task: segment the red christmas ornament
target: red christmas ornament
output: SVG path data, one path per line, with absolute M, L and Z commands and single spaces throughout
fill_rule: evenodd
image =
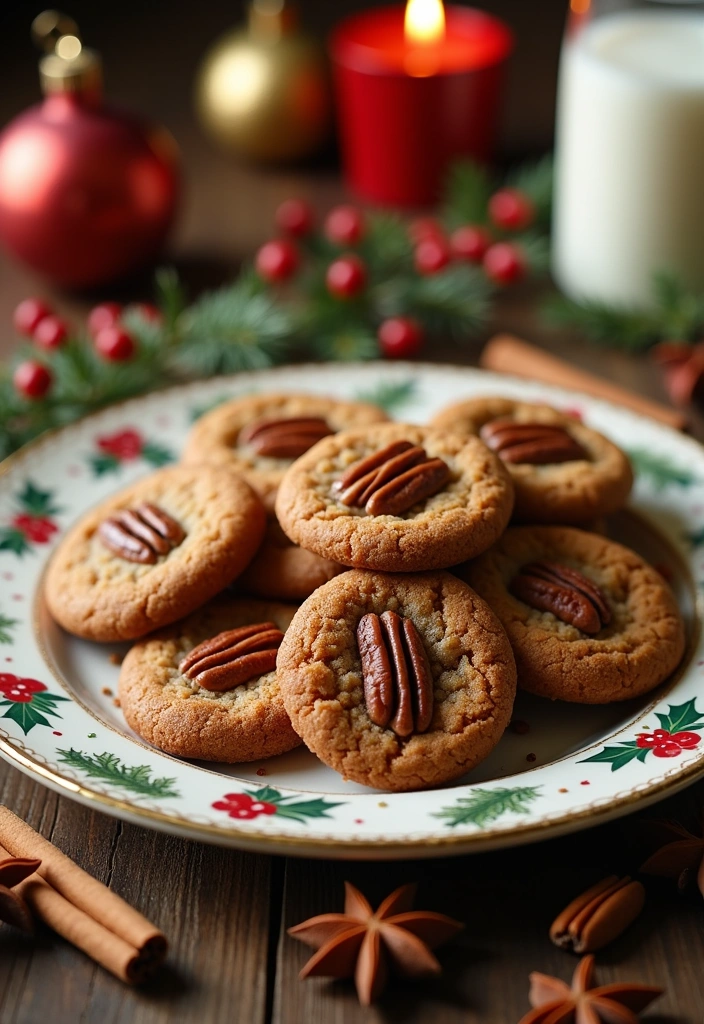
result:
M 330 293 L 339 299 L 351 299 L 360 293 L 366 285 L 367 275 L 366 268 L 362 260 L 356 254 L 348 254 L 338 258 L 329 265 L 326 274 L 326 284 Z
M 20 334 L 31 337 L 40 321 L 51 313 L 50 308 L 41 300 L 34 298 L 27 298 L 19 303 L 15 309 L 13 315 L 13 323 L 15 328 Z
M 453 255 L 459 259 L 478 264 L 482 262 L 484 256 L 492 241 L 491 235 L 485 228 L 475 225 L 465 225 L 455 230 L 450 239 L 450 244 Z
M 305 237 L 311 232 L 314 222 L 314 212 L 308 203 L 301 199 L 291 198 L 280 204 L 275 214 L 275 222 L 277 227 L 286 234 L 296 237 Z
M 507 242 L 494 243 L 486 252 L 483 261 L 484 271 L 491 280 L 500 285 L 506 285 L 514 283 L 522 278 L 525 274 L 526 269 L 523 257 L 519 249 L 511 243 Z
M 430 275 L 440 272 L 451 262 L 451 250 L 446 240 L 441 237 L 428 237 L 419 243 L 415 250 L 414 259 L 415 266 L 418 272 L 424 275 Z
M 378 330 L 378 337 L 382 353 L 388 358 L 409 358 L 417 354 L 422 346 L 424 336 L 422 327 L 415 319 L 408 317 L 393 317 L 383 321 Z
M 364 221 L 362 212 L 356 207 L 349 205 L 341 205 L 332 209 L 325 220 L 324 231 L 328 240 L 337 245 L 344 246 L 354 246 L 361 240 L 364 230 Z
M 116 279 L 148 263 L 158 254 L 174 217 L 178 188 L 176 144 L 166 131 L 102 105 L 99 56 L 81 47 L 74 22 L 55 12 L 44 12 L 33 24 L 34 38 L 57 48 L 39 62 L 45 100 L 11 120 L 0 136 L 0 241 L 22 262 L 60 285 L 75 288 L 94 286 Z
M 95 337 L 99 331 L 106 327 L 110 327 L 117 323 L 121 315 L 122 309 L 121 305 L 116 302 L 106 302 L 92 308 L 89 313 L 87 320 L 87 327 L 90 334 Z
M 514 231 L 520 231 L 527 227 L 533 221 L 535 213 L 533 203 L 526 194 L 515 188 L 504 188 L 493 194 L 489 200 L 488 209 L 490 218 L 495 225 L 503 230 Z
M 97 333 L 94 343 L 96 351 L 105 359 L 109 361 L 120 362 L 129 360 L 134 354 L 135 346 L 132 337 L 118 325 L 104 327 Z
M 35 400 L 43 398 L 47 393 L 52 385 L 53 379 L 51 372 L 41 363 L 30 359 L 19 364 L 16 368 L 13 375 L 13 381 L 16 391 L 28 399 Z
M 292 242 L 286 239 L 278 239 L 266 243 L 258 250 L 255 260 L 256 270 L 263 279 L 270 282 L 281 282 L 290 278 L 297 270 L 300 262 L 298 250 Z
M 65 322 L 55 315 L 49 314 L 40 320 L 35 329 L 33 335 L 34 342 L 41 348 L 49 350 L 58 348 L 62 346 L 68 335 L 68 330 Z

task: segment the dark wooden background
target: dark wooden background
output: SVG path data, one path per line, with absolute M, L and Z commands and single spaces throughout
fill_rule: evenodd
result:
M 538 970 L 568 978 L 576 960 L 551 946 L 546 931 L 554 915 L 580 890 L 611 871 L 634 871 L 643 855 L 631 819 L 530 847 L 440 861 L 357 864 L 288 859 L 228 851 L 147 831 L 90 811 L 48 791 L 5 764 L 0 764 L 0 800 L 160 925 L 172 940 L 172 952 L 162 976 L 139 992 L 127 988 L 50 933 L 31 943 L 0 924 L 0 1024 L 150 1024 L 180 1022 L 191 1024 L 401 1024 L 515 1024 L 527 1009 L 528 972 Z M 183 150 L 187 194 L 171 252 L 194 289 L 223 279 L 266 237 L 275 205 L 290 194 L 306 195 L 321 211 L 343 196 L 334 147 L 311 167 L 270 171 L 241 166 L 216 151 L 202 135 L 190 108 L 194 70 L 209 41 L 241 15 L 242 3 L 202 0 L 199 4 L 123 1 L 118 6 L 76 0 L 69 9 L 81 25 L 86 41 L 104 51 L 109 94 L 115 101 L 161 120 L 174 132 Z M 462 918 L 467 930 L 440 954 L 445 974 L 430 982 L 395 982 L 375 1009 L 360 1009 L 350 983 L 296 980 L 308 951 L 285 935 L 285 928 L 315 913 L 341 909 L 343 879 L 351 879 L 376 902 L 403 881 L 420 880 L 417 905 Z M 695 897 L 678 897 L 670 884 L 649 880 L 647 908 L 636 926 L 598 957 L 600 981 L 637 980 L 668 988 L 646 1019 L 652 1024 L 701 1024 L 704 1017 L 704 903 Z M 495 0 L 483 4 L 511 22 L 520 40 L 512 67 L 501 153 L 504 160 L 546 151 L 551 142 L 556 69 L 565 4 L 560 0 Z M 644 394 L 664 398 L 656 370 L 646 360 L 595 350 L 570 334 L 550 332 L 541 324 L 534 294 L 519 290 L 500 303 L 491 329 L 509 329 Z M 4 52 L 0 72 L 0 125 L 37 98 L 36 74 L 27 26 L 40 7 L 22 1 L 6 5 L 0 16 Z M 59 296 L 0 254 L 0 355 L 12 349 L 11 309 L 26 294 L 42 294 L 69 316 L 79 316 L 98 296 Z M 322 33 L 345 12 L 362 6 L 354 0 L 303 0 L 304 19 Z M 693 821 L 704 802 L 702 783 L 648 813 Z M 475 363 L 483 338 L 460 351 L 432 350 L 426 357 Z M 112 293 L 131 298 L 150 293 L 146 274 Z

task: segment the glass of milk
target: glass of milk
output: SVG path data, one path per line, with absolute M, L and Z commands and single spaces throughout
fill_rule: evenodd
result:
M 615 306 L 647 308 L 653 301 L 652 275 L 660 270 L 674 273 L 690 287 L 704 291 L 704 3 L 627 2 L 572 0 L 560 67 L 556 136 L 556 182 L 554 202 L 553 272 L 560 289 L 577 300 L 598 300 Z

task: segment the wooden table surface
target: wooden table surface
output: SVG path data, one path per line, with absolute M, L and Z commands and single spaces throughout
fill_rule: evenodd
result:
M 640 861 L 629 820 L 528 847 L 453 859 L 389 863 L 338 863 L 239 853 L 147 831 L 81 807 L 0 762 L 0 799 L 87 869 L 152 918 L 169 936 L 173 947 L 165 971 L 140 991 L 124 986 L 54 935 L 45 933 L 32 943 L 0 924 L 0 1024 L 158 1024 L 269 1024 L 347 1024 L 391 1022 L 454 1024 L 515 1024 L 527 1010 L 528 973 L 534 969 L 568 978 L 576 959 L 550 945 L 546 929 L 557 911 L 586 886 L 609 872 L 633 872 Z M 184 102 L 179 90 L 143 91 L 144 76 L 131 61 L 126 69 L 112 67 L 111 76 L 126 104 L 148 106 L 174 129 L 182 145 L 190 189 L 173 253 L 194 287 L 221 277 L 266 237 L 273 208 L 288 194 L 306 195 L 322 211 L 344 194 L 334 167 L 307 172 L 258 172 L 238 166 L 203 142 L 191 117 L 167 106 Z M 435 981 L 393 983 L 375 1009 L 359 1008 L 351 983 L 296 979 L 308 952 L 286 935 L 286 928 L 313 914 L 341 909 L 343 879 L 350 879 L 375 902 L 403 881 L 420 880 L 417 906 L 449 913 L 467 924 L 460 938 L 439 952 L 445 973 Z M 635 980 L 666 987 L 667 993 L 644 1018 L 652 1024 L 700 1024 L 704 1019 L 704 903 L 693 897 L 678 897 L 672 884 L 648 880 L 648 905 L 637 925 L 598 956 L 600 981 Z M 541 324 L 534 294 L 518 291 L 500 303 L 491 328 L 512 330 L 624 385 L 663 400 L 657 371 L 646 360 L 593 348 L 564 333 L 551 333 Z M 544 138 L 545 111 L 553 100 L 554 59 L 560 24 L 535 20 L 535 88 L 530 93 L 531 111 L 512 105 L 515 144 L 522 144 L 520 126 L 533 116 L 532 141 Z M 57 295 L 0 255 L 0 355 L 7 355 L 13 342 L 6 325 L 13 307 L 26 294 L 43 293 L 69 317 L 84 312 L 90 300 Z M 704 804 L 704 783 L 649 811 L 650 815 L 691 819 Z M 30 101 L 32 76 L 18 74 L 16 88 L 0 100 L 0 119 Z M 459 350 L 433 349 L 425 357 L 475 364 L 482 338 Z M 527 5 L 506 0 L 493 6 L 528 23 Z M 148 293 L 147 277 L 129 284 L 120 294 L 131 298 Z M 143 15 L 145 5 L 127 4 L 135 25 Z M 694 433 L 704 439 L 701 420 L 695 420 Z M 554 12 L 563 5 L 549 2 L 542 9 Z M 176 4 L 172 17 L 178 21 L 184 5 Z

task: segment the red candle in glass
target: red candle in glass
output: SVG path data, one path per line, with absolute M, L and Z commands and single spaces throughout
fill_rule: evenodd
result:
M 425 44 L 411 41 L 404 32 L 404 6 L 375 9 L 348 18 L 333 31 L 330 42 L 338 102 L 340 134 L 346 178 L 351 188 L 360 196 L 376 203 L 413 207 L 428 205 L 436 200 L 449 162 L 461 156 L 487 161 L 491 155 L 498 118 L 506 61 L 513 47 L 513 34 L 503 22 L 479 10 L 456 6 L 446 8 L 444 34 Z

